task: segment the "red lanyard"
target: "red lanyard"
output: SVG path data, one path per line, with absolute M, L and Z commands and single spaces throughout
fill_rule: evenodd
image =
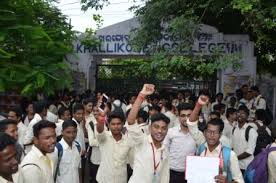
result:
M 154 167 L 153 165 L 154 169 L 154 174 L 156 174 L 156 171 L 160 163 L 163 158 L 163 151 L 161 151 L 161 155 L 160 160 L 156 165 L 155 153 L 153 143 L 151 143 L 152 150 L 153 154 L 153 159 Z

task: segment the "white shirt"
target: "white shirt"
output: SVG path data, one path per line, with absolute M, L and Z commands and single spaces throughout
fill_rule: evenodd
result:
M 276 151 L 273 151 L 269 153 L 268 160 L 268 173 L 269 179 L 268 183 L 275 183 L 276 181 L 276 173 L 275 175 L 276 169 Z M 272 147 L 276 147 L 276 141 L 270 146 Z
M 259 109 L 264 109 L 265 111 L 266 107 L 266 102 L 264 98 L 262 98 L 262 95 L 258 95 L 254 100 L 254 103 L 253 104 L 256 110 Z
M 77 136 L 75 140 L 80 144 L 82 152 L 83 151 L 85 151 L 85 140 L 83 128 L 83 122 L 78 123 L 74 118 L 72 120 L 76 122 L 77 126 Z
M 244 180 L 242 174 L 240 170 L 238 161 L 237 156 L 233 151 L 231 151 L 230 156 L 230 161 L 229 166 L 230 164 L 230 169 L 232 177 L 233 180 L 239 183 L 244 183 Z M 222 147 L 222 145 L 221 144 L 216 147 L 212 152 L 210 151 L 207 144 L 205 144 L 206 150 L 201 153 L 200 156 L 213 157 L 219 157 L 221 153 Z M 227 172 L 223 171 L 223 175 L 226 176 L 227 176 Z M 205 154 L 206 151 L 206 156 Z M 220 158 L 222 158 L 221 156 Z M 199 175 L 200 177 L 200 174 Z
M 56 122 L 56 127 L 55 132 L 56 130 L 56 136 L 60 136 L 62 133 L 62 125 L 64 121 L 65 120 L 59 119 L 58 120 L 57 124 Z
M 58 122 L 58 116 L 54 114 L 48 110 L 47 109 L 47 113 L 46 120 L 47 120 L 51 122 L 56 123 Z
M 101 155 L 99 147 L 99 143 L 96 137 L 97 133 L 97 126 L 96 128 L 97 122 L 95 118 L 89 123 L 90 122 L 86 122 L 88 135 L 88 140 L 90 147 L 91 145 L 92 151 L 90 159 L 93 164 L 99 165 L 101 160 Z M 93 125 L 93 129 L 92 130 L 91 125 Z
M 234 151 L 238 156 L 243 153 L 246 152 L 252 155 L 242 160 L 239 160 L 240 168 L 244 170 L 246 169 L 249 164 L 254 158 L 254 152 L 258 135 L 255 129 L 254 128 L 250 129 L 249 134 L 248 142 L 246 141 L 245 134 L 246 128 L 250 125 L 246 123 L 247 124 L 244 124 L 242 128 L 240 128 L 237 126 L 234 131 L 232 138 L 232 146 Z
M 101 133 L 97 133 L 97 137 L 99 144 L 101 155 L 101 160 L 96 179 L 99 183 L 127 183 L 127 164 L 128 156 L 132 147 L 133 147 L 133 143 L 130 138 L 129 138 L 124 135 L 123 134 L 121 140 L 117 141 L 114 139 L 110 131 L 105 131 L 105 130 Z
M 224 124 L 223 135 L 230 139 L 231 139 L 232 135 L 233 125 L 234 127 L 236 123 L 235 121 L 232 125 L 227 118 L 224 120 L 223 119 Z
M 29 124 L 27 128 L 26 134 L 24 139 L 24 143 L 25 145 L 28 144 L 32 143 L 33 139 L 33 126 L 37 123 L 42 120 L 41 116 L 39 114 L 35 113 L 34 117 Z
M 156 148 L 153 143 L 151 136 L 145 136 L 141 131 L 137 124 L 135 124 L 128 127 L 128 134 L 133 140 L 136 146 L 135 147 L 135 156 L 134 161 L 133 172 L 132 176 L 129 181 L 129 183 L 152 183 L 154 178 L 154 159 L 155 158 L 156 163 L 157 165 L 159 161 L 159 165 L 156 170 L 156 174 L 157 182 L 160 183 L 169 183 L 169 159 L 167 150 L 163 144 L 161 148 L 157 149 Z M 154 151 L 155 156 L 156 157 L 154 157 L 153 152 Z
M 17 172 L 14 174 L 12 174 L 13 183 L 23 183 L 23 179 L 22 174 L 20 167 L 18 167 L 18 172 Z M 0 176 L 0 183 L 11 183 L 9 181 Z
M 53 174 L 53 163 L 48 155 L 43 155 L 40 150 L 37 147 L 33 146 L 30 152 L 26 155 L 21 164 L 23 177 L 24 182 L 29 183 L 54 183 Z M 50 162 L 50 165 L 47 164 L 47 158 Z M 25 165 L 27 164 L 32 164 L 30 165 Z
M 72 148 L 67 144 L 63 138 L 62 138 L 60 142 L 59 142 L 61 145 L 63 149 L 63 154 L 60 162 L 59 169 L 59 173 L 57 176 L 56 183 L 79 183 L 79 169 L 81 160 L 81 156 L 80 153 L 77 148 L 75 143 L 73 143 Z M 55 164 L 55 169 L 57 164 L 58 158 L 58 151 L 56 147 L 54 153 L 52 153 L 52 159 Z
M 168 111 L 164 113 L 170 120 L 169 127 L 170 128 L 177 126 L 178 126 L 179 122 L 179 121 L 176 115 L 171 112 L 172 111 Z
M 144 134 L 149 135 L 150 131 L 149 133 L 149 124 L 147 123 L 141 123 L 143 124 L 138 124 L 139 127 Z
M 178 172 L 184 172 L 185 170 L 186 156 L 190 155 L 194 155 L 196 151 L 197 145 L 195 141 L 192 137 L 189 132 L 186 134 L 183 133 L 180 126 L 175 126 L 177 127 L 170 128 L 164 141 L 164 145 L 168 148 L 169 156 L 170 169 L 171 169 Z
M 24 139 L 27 131 L 27 127 L 24 125 L 22 121 L 21 121 L 17 124 L 18 132 L 18 142 L 22 147 L 24 143 Z

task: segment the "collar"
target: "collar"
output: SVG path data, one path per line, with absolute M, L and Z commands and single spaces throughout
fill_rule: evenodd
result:
M 58 119 L 57 123 L 63 123 L 65 121 L 62 119 Z
M 205 143 L 205 147 L 207 148 L 208 152 L 213 153 L 218 153 L 219 155 L 220 151 L 221 153 L 222 147 L 221 143 L 211 152 L 208 147 L 207 143 Z
M 43 154 L 42 153 L 34 144 L 32 147 L 32 150 L 39 159 L 43 157 L 48 156 Z
M 152 135 L 148 135 L 148 142 L 151 144 L 152 143 L 154 147 L 157 151 L 163 151 L 165 149 L 165 145 L 162 143 L 160 148 L 158 149 L 156 148 L 153 142 L 153 140 L 151 136 Z
M 71 119 L 76 122 L 77 126 L 78 125 L 81 123 L 79 122 L 74 118 Z
M 238 128 L 241 129 L 246 129 L 248 125 L 247 121 L 242 127 L 242 128 Z M 237 126 L 239 127 L 239 125 Z
M 37 113 L 36 112 L 33 118 L 33 119 L 37 119 L 38 121 L 42 120 L 42 117 Z
M 59 143 L 62 145 L 63 149 L 67 150 L 69 147 L 69 146 L 66 141 L 62 138 Z M 73 141 L 73 143 L 74 143 L 74 142 Z

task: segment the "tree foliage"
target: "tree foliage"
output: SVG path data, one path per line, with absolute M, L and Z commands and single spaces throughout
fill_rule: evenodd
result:
M 48 94 L 52 93 L 57 89 L 62 89 L 71 86 L 71 76 L 70 69 L 64 60 L 64 56 L 68 53 L 72 52 L 72 42 L 74 38 L 74 33 L 71 26 L 67 22 L 67 18 L 51 3 L 54 1 L 46 0 L 12 0 L 2 0 L 0 3 L 0 84 L 0 91 L 7 91 L 14 90 L 23 94 L 28 95 L 34 93 L 38 90 L 41 90 Z
M 255 42 L 255 55 L 257 56 L 258 72 L 269 72 L 276 75 L 276 70 L 274 69 L 276 65 L 276 2 L 269 0 L 200 0 L 196 1 L 190 0 L 146 0 L 144 6 L 135 6 L 131 8 L 135 13 L 141 25 L 133 34 L 134 36 L 132 42 L 138 50 L 146 46 L 151 46 L 149 49 L 152 55 L 165 57 L 165 62 L 152 58 L 157 61 L 153 65 L 163 65 L 180 68 L 182 72 L 187 72 L 187 68 L 192 68 L 188 71 L 194 73 L 199 72 L 203 75 L 213 72 L 217 69 L 222 69 L 230 65 L 234 65 L 234 68 L 238 68 L 237 55 L 227 55 L 231 57 L 218 56 L 215 52 L 212 58 L 196 57 L 192 59 L 190 56 L 177 56 L 174 49 L 174 55 L 172 58 L 171 53 L 165 52 L 164 56 L 164 51 L 155 46 L 161 39 L 164 32 L 180 37 L 181 43 L 178 50 L 185 49 L 189 50 L 194 40 L 199 29 L 199 24 L 206 24 L 216 27 L 221 32 L 228 34 L 249 34 L 251 40 Z M 107 0 L 83 0 L 83 5 L 87 8 L 101 8 L 109 3 Z M 234 64 L 230 64 L 233 60 Z M 196 62 L 196 66 L 192 65 Z

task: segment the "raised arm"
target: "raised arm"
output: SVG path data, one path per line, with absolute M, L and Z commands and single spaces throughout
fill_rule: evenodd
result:
M 143 88 L 138 95 L 130 111 L 127 119 L 128 125 L 133 125 L 135 123 L 137 116 L 138 113 L 140 109 L 140 107 L 146 96 L 147 97 L 149 95 L 153 94 L 155 90 L 155 86 L 152 84 L 144 84 Z
M 196 122 L 198 119 L 199 114 L 201 109 L 203 105 L 206 105 L 209 99 L 207 96 L 203 95 L 201 95 L 196 103 L 196 104 L 193 111 L 192 112 L 189 119 L 190 122 Z

